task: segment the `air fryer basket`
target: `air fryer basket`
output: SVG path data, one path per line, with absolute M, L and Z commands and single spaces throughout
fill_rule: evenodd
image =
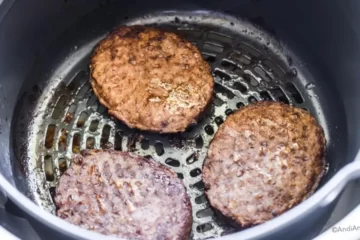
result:
M 48 211 L 55 214 L 55 207 L 52 199 L 58 179 L 71 163 L 71 156 L 82 149 L 101 148 L 135 152 L 143 156 L 150 157 L 172 168 L 183 179 L 193 206 L 193 218 L 192 239 L 204 239 L 210 237 L 217 237 L 235 231 L 219 219 L 210 207 L 204 195 L 204 186 L 201 180 L 201 168 L 210 142 L 214 134 L 229 114 L 244 106 L 256 101 L 267 100 L 279 101 L 306 109 L 314 115 L 324 129 L 328 143 L 327 148 L 328 172 L 323 179 L 323 183 L 337 171 L 338 165 L 337 159 L 346 145 L 346 126 L 341 118 L 333 117 L 327 106 L 337 106 L 332 92 L 323 91 L 324 82 L 313 76 L 301 60 L 282 43 L 275 39 L 272 35 L 249 22 L 226 14 L 203 11 L 159 11 L 132 17 L 124 16 L 115 23 L 105 20 L 92 24 L 85 20 L 76 25 L 60 38 L 39 61 L 31 75 L 18 104 L 12 131 L 14 152 L 14 162 L 20 161 L 18 166 L 26 178 L 19 179 L 17 184 L 23 188 L 29 198 Z M 95 44 L 106 35 L 111 28 L 123 24 L 141 24 L 150 25 L 176 32 L 195 44 L 212 67 L 216 83 L 213 103 L 212 107 L 201 122 L 184 133 L 160 135 L 130 129 L 107 114 L 106 109 L 100 105 L 89 84 L 89 57 Z

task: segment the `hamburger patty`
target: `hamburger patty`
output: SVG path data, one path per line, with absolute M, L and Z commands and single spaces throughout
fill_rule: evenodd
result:
M 190 201 L 182 182 L 173 171 L 153 161 L 129 153 L 106 150 L 91 150 L 74 157 L 72 165 L 61 177 L 56 192 L 55 202 L 58 208 L 57 215 L 69 222 L 84 228 L 108 235 L 113 235 L 124 238 L 142 240 L 153 239 L 176 240 L 188 239 L 192 223 L 192 217 Z
M 210 67 L 202 57 L 200 52 L 194 45 L 175 34 L 148 27 L 138 26 L 123 26 L 115 30 L 99 43 L 95 49 L 90 64 L 92 87 L 100 102 L 109 109 L 109 113 L 125 123 L 132 128 L 167 133 L 180 132 L 185 131 L 189 125 L 195 124 L 200 115 L 211 102 L 214 85 Z
M 229 116 L 219 129 L 211 143 L 209 151 L 203 167 L 203 180 L 205 184 L 206 193 L 211 205 L 225 216 L 233 220 L 241 226 L 246 227 L 262 223 L 284 212 L 307 198 L 317 187 L 325 169 L 325 148 L 326 142 L 323 130 L 312 116 L 305 110 L 276 102 L 260 102 L 246 107 Z

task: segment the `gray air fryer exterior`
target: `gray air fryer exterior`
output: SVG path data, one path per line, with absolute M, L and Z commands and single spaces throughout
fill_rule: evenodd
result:
M 200 0 L 172 2 L 164 1 L 140 1 L 118 1 L 130 16 L 133 11 L 156 9 L 215 10 L 250 19 L 281 39 L 300 56 L 309 69 L 326 82 L 322 86 L 324 91 L 333 91 L 337 103 L 326 108 L 336 119 L 345 115 L 347 122 L 343 122 L 343 133 L 347 138 L 347 142 L 339 143 L 347 147 L 341 150 L 345 157 L 339 158 L 331 169 L 329 175 L 332 179 L 325 184 L 310 198 L 292 210 L 273 220 L 259 226 L 246 230 L 234 235 L 228 235 L 223 239 L 311 239 L 319 233 L 327 221 L 337 201 L 337 196 L 346 183 L 360 175 L 360 158 L 354 161 L 360 146 L 360 79 L 360 28 L 359 23 L 360 2 L 356 0 L 342 1 L 337 0 L 301 1 L 275 0 L 212 1 Z M 107 7 L 111 1 L 59 0 L 48 1 L 44 0 L 0 0 L 0 174 L 0 187 L 10 199 L 26 212 L 26 217 L 33 220 L 35 230 L 45 225 L 50 227 L 43 238 L 62 239 L 74 238 L 79 239 L 80 233 L 84 239 L 106 239 L 100 236 L 71 225 L 39 209 L 18 191 L 26 192 L 26 188 L 20 184 L 21 168 L 17 166 L 18 162 L 11 162 L 13 155 L 10 137 L 15 107 L 22 87 L 31 84 L 30 79 L 27 78 L 37 57 L 52 49 L 47 49 L 63 32 L 89 12 L 99 7 Z M 336 156 L 344 156 L 339 152 L 332 152 Z M 9 226 L 9 231 L 16 231 Z

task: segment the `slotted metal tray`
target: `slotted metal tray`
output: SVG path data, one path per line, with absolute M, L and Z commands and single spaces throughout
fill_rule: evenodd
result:
M 126 20 L 125 24 L 142 24 L 156 26 L 180 34 L 197 46 L 212 68 L 215 81 L 214 101 L 211 108 L 200 122 L 185 133 L 160 135 L 131 129 L 108 115 L 106 109 L 100 105 L 89 84 L 89 71 L 88 67 L 89 57 L 94 46 L 104 35 L 98 36 L 83 45 L 74 45 L 70 54 L 54 72 L 64 76 L 56 79 L 56 74 L 51 75 L 44 90 L 33 88 L 40 96 L 36 102 L 35 110 L 31 114 L 35 117 L 29 123 L 26 149 L 23 153 L 27 162 L 28 180 L 31 187 L 30 197 L 46 210 L 55 213 L 55 207 L 52 199 L 58 179 L 71 163 L 71 157 L 82 149 L 105 148 L 134 152 L 140 155 L 149 157 L 173 169 L 184 182 L 193 205 L 193 218 L 192 239 L 202 239 L 220 236 L 235 230 L 219 220 L 211 209 L 204 195 L 204 187 L 201 177 L 202 166 L 209 144 L 218 128 L 231 113 L 251 103 L 262 100 L 282 101 L 311 111 L 327 132 L 326 123 L 322 121 L 322 113 L 317 104 L 316 90 L 313 83 L 306 80 L 296 66 L 295 58 L 267 33 L 242 20 L 218 14 L 203 14 L 199 12 L 181 12 L 175 13 L 159 13 Z

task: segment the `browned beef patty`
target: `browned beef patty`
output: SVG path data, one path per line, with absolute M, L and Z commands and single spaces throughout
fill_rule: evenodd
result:
M 284 212 L 302 201 L 310 195 L 317 186 L 324 172 L 325 158 L 325 148 L 326 142 L 323 130 L 312 116 L 305 110 L 276 102 L 260 102 L 246 107 L 229 116 L 219 129 L 211 143 L 209 151 L 203 167 L 203 178 L 206 188 L 206 194 L 212 206 L 223 214 L 236 222 L 242 227 L 246 227 L 262 223 Z
M 139 240 L 158 239 L 170 240 L 174 239 L 181 240 L 189 238 L 192 222 L 191 207 L 189 198 L 182 182 L 173 171 L 153 161 L 129 153 L 106 150 L 94 150 L 84 152 L 78 156 L 74 157 L 72 165 L 61 177 L 56 192 L 55 202 L 58 208 L 57 215 L 69 222 L 84 228 L 108 235 L 114 235 L 122 238 Z
M 210 67 L 202 57 L 200 52 L 194 45 L 175 34 L 148 27 L 138 26 L 123 26 L 115 30 L 98 44 L 91 59 L 91 83 L 94 91 L 101 103 L 109 109 L 109 113 L 125 123 L 132 128 L 166 133 L 179 132 L 185 131 L 188 126 L 196 123 L 200 115 L 206 108 L 212 99 L 214 83 Z

